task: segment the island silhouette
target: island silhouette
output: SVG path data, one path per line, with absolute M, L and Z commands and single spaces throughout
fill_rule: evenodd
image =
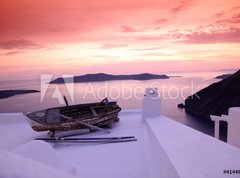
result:
M 79 76 L 75 76 L 74 75 L 73 80 L 67 80 L 71 78 L 64 78 L 60 77 L 54 80 L 50 81 L 50 84 L 57 84 L 68 83 L 71 81 L 73 81 L 75 83 L 94 82 L 108 81 L 119 80 L 143 80 L 162 79 L 166 79 L 170 78 L 170 77 L 166 75 L 162 75 L 146 73 L 139 74 L 123 75 L 114 75 L 102 73 L 98 73 L 96 74 L 88 74 Z

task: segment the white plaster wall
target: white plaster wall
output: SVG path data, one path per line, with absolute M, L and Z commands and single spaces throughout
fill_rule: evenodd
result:
M 227 141 L 228 143 L 233 145 L 239 148 L 240 148 L 240 108 L 238 107 L 234 107 L 229 109 L 229 115 L 227 116 L 228 122 L 228 130 Z
M 180 178 L 178 174 L 171 161 L 167 155 L 156 137 L 156 135 L 153 131 L 148 124 L 145 125 L 146 139 L 146 147 L 148 162 L 150 169 L 150 178 Z
M 150 144 L 152 147 L 152 163 L 154 166 L 155 171 L 152 177 L 189 178 L 193 177 L 198 178 L 213 178 L 240 177 L 240 174 L 224 174 L 222 171 L 232 169 L 239 169 L 240 161 L 240 149 L 239 149 L 221 141 L 197 131 L 189 127 L 183 125 L 164 116 L 160 117 L 150 118 L 146 120 L 146 125 L 147 131 L 149 135 Z

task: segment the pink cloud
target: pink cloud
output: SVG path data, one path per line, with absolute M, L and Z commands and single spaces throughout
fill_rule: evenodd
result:
M 158 47 L 153 47 L 139 48 L 134 48 L 130 50 L 133 50 L 146 51 L 150 51 L 155 50 L 164 49 L 164 48 L 160 46 Z
M 14 1 L 2 0 L 0 4 L 0 49 L 0 53 L 6 55 L 2 61 L 15 69 L 17 65 L 29 66 L 29 61 L 32 60 L 32 66 L 41 66 L 38 70 L 49 71 L 56 66 L 44 65 L 50 58 L 56 61 L 60 60 L 58 55 L 66 50 L 65 59 L 69 55 L 70 64 L 77 66 L 75 71 L 79 72 L 79 66 L 84 66 L 87 61 L 81 62 L 81 57 L 87 60 L 91 60 L 91 64 L 98 64 L 98 60 L 101 56 L 94 56 L 100 54 L 104 54 L 103 49 L 110 49 L 110 54 L 114 54 L 114 50 L 120 57 L 116 48 L 124 47 L 124 50 L 135 50 L 133 54 L 138 50 L 145 50 L 146 55 L 164 55 L 158 52 L 158 46 L 166 48 L 166 51 L 173 49 L 177 51 L 187 48 L 192 52 L 197 47 L 201 48 L 200 44 L 210 44 L 210 49 L 223 49 L 214 43 L 239 43 L 239 2 L 226 0 L 217 1 L 179 0 L 123 0 L 119 1 L 115 0 L 69 0 L 68 3 L 45 0 L 38 1 L 30 0 L 22 0 Z M 117 56 L 102 56 L 107 65 L 99 66 L 98 70 L 101 72 L 106 67 L 107 71 L 114 71 L 111 64 Z M 152 61 L 148 61 L 143 64 L 134 70 L 147 70 L 147 67 L 159 70 L 160 62 L 158 67 L 152 66 L 157 64 Z M 22 56 L 18 55 L 18 51 L 23 51 L 32 55 L 31 59 L 27 59 L 21 60 L 26 62 L 12 64 L 11 61 L 18 61 Z M 119 65 L 115 65 L 115 69 L 124 74 L 125 68 L 129 64 L 129 71 L 133 70 L 134 64 L 125 62 L 118 70 Z M 176 53 L 176 55 L 164 58 L 174 60 L 169 66 L 176 69 L 182 65 L 177 65 L 176 58 L 181 55 Z M 231 55 L 232 51 L 238 57 L 239 52 L 235 48 L 224 53 Z M 230 58 L 229 57 L 217 52 L 216 53 L 222 61 Z M 72 70 L 61 63 L 59 63 L 60 68 L 67 72 Z M 74 54 L 66 52 L 78 48 L 82 48 Z M 203 51 L 197 51 L 195 56 L 207 53 Z M 194 59 L 190 59 L 194 61 L 189 69 L 198 63 Z M 125 60 L 121 56 L 117 61 Z M 232 47 L 225 44 L 228 50 Z M 43 50 L 34 51 L 39 48 L 43 48 Z M 173 45 L 172 41 L 179 41 Z M 206 58 L 211 60 L 213 56 Z M 44 43 L 44 47 L 39 43 Z M 59 74 L 62 70 L 58 69 Z M 68 60 L 64 63 L 68 64 Z
M 218 12 L 220 13 L 216 13 L 214 16 L 214 17 L 219 18 L 221 17 L 226 13 L 222 12 Z
M 239 10 L 240 8 L 240 6 L 236 6 L 231 9 L 233 10 Z
M 140 36 L 135 38 L 136 41 L 150 41 L 161 40 L 166 39 L 166 36 L 165 35 L 155 36 L 148 35 L 144 36 Z
M 0 54 L 0 55 L 5 56 L 10 56 L 15 55 L 20 53 L 24 53 L 26 51 L 12 51 L 8 52 Z
M 230 23 L 235 24 L 236 22 L 236 24 L 240 23 L 240 13 L 236 13 L 238 14 L 233 14 L 231 18 L 220 20 L 217 21 L 217 23 L 224 24 L 229 24 Z
M 177 13 L 181 11 L 183 11 L 189 8 L 194 4 L 194 0 L 178 0 L 176 1 L 172 1 L 172 3 L 170 3 L 171 1 L 169 3 L 170 7 L 169 8 L 170 13 Z
M 120 32 L 129 33 L 133 32 L 137 32 L 139 30 L 137 30 L 132 27 L 125 25 L 121 25 L 121 27 Z
M 106 44 L 101 47 L 105 49 L 116 48 L 127 47 L 127 45 L 121 44 Z
M 156 2 L 151 2 L 147 0 L 134 0 L 130 1 L 126 0 L 121 1 L 105 0 L 90 1 L 80 0 L 71 0 L 67 3 L 56 2 L 45 0 L 38 1 L 20 0 L 13 3 L 9 1 L 4 1 L 0 3 L 0 37 L 15 39 L 20 38 L 29 38 L 33 39 L 40 38 L 49 42 L 54 41 L 61 41 L 64 37 L 68 41 L 80 40 L 86 36 L 85 33 L 90 33 L 101 29 L 108 28 L 117 21 L 121 22 L 121 18 L 125 18 L 130 16 L 132 12 L 146 8 L 151 7 L 159 6 L 160 3 Z M 123 32 L 130 32 L 134 30 L 127 26 L 122 26 Z
M 7 39 L 20 39 L 18 38 L 39 40 L 50 43 L 55 41 L 60 42 L 82 41 L 83 37 L 85 39 L 87 34 L 98 31 L 102 29 L 111 29 L 112 25 L 127 24 L 132 24 L 137 21 L 140 23 L 141 18 L 143 22 L 149 20 L 153 20 L 154 15 L 159 16 L 159 14 L 150 12 L 151 10 L 160 9 L 170 10 L 172 12 L 176 12 L 185 9 L 189 6 L 191 0 L 171 1 L 171 3 L 167 0 L 160 1 L 138 0 L 124 0 L 120 1 L 106 0 L 89 1 L 81 0 L 71 0 L 67 3 L 49 1 L 49 0 L 34 1 L 24 0 L 20 0 L 13 3 L 9 1 L 4 1 L 0 3 L 0 37 Z M 120 31 L 127 33 L 140 31 L 142 30 L 126 25 L 122 25 Z M 163 18 L 158 20 L 158 23 L 167 21 Z M 169 14 L 163 14 L 167 16 Z
M 42 46 L 32 41 L 28 40 L 20 39 L 22 40 L 16 40 L 4 41 L 0 41 L 0 48 L 3 49 L 8 50 L 15 49 L 19 49 L 34 48 L 38 48 L 42 47 Z
M 239 43 L 240 41 L 240 28 L 230 28 L 223 31 L 218 31 L 218 30 L 210 32 L 205 32 L 201 31 L 190 34 L 182 35 L 187 39 L 185 39 L 180 42 L 191 43 L 201 44 L 206 43 Z
M 239 14 L 235 14 L 232 16 L 232 20 L 231 23 L 240 23 L 240 12 Z
M 168 22 L 168 19 L 166 18 L 160 18 L 156 20 L 155 23 L 156 24 L 162 24 Z

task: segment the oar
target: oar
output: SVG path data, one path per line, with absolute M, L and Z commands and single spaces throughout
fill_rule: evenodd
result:
M 92 125 L 82 121 L 77 120 L 79 121 L 76 121 L 83 125 L 91 128 L 94 129 L 101 131 L 103 131 L 107 133 L 110 133 L 110 131 L 97 126 Z M 64 114 L 55 113 L 55 114 L 67 119 L 71 119 L 73 118 L 63 115 Z
M 68 141 L 80 140 L 84 141 L 85 140 L 124 140 L 131 139 L 135 139 L 135 137 L 133 136 L 125 136 L 123 137 L 96 137 L 80 138 L 66 138 L 62 137 L 46 138 L 35 138 L 35 140 L 44 140 L 48 141 L 49 139 L 49 141 L 54 140 L 52 141 L 57 140 L 70 140 Z
M 40 140 L 50 142 L 55 142 L 55 143 L 59 142 L 59 143 L 63 142 L 80 143 L 110 143 L 125 142 L 136 141 L 138 140 L 134 137 L 106 137 L 102 138 L 37 138 L 34 140 Z

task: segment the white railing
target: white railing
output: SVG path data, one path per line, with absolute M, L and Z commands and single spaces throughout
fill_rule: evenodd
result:
M 215 127 L 214 134 L 215 138 L 219 139 L 219 129 L 220 121 L 223 121 L 227 122 L 227 143 L 228 143 L 239 148 L 240 148 L 240 107 L 231 107 L 233 108 L 229 108 L 229 110 L 228 115 L 217 116 L 211 115 L 211 120 L 215 122 Z

